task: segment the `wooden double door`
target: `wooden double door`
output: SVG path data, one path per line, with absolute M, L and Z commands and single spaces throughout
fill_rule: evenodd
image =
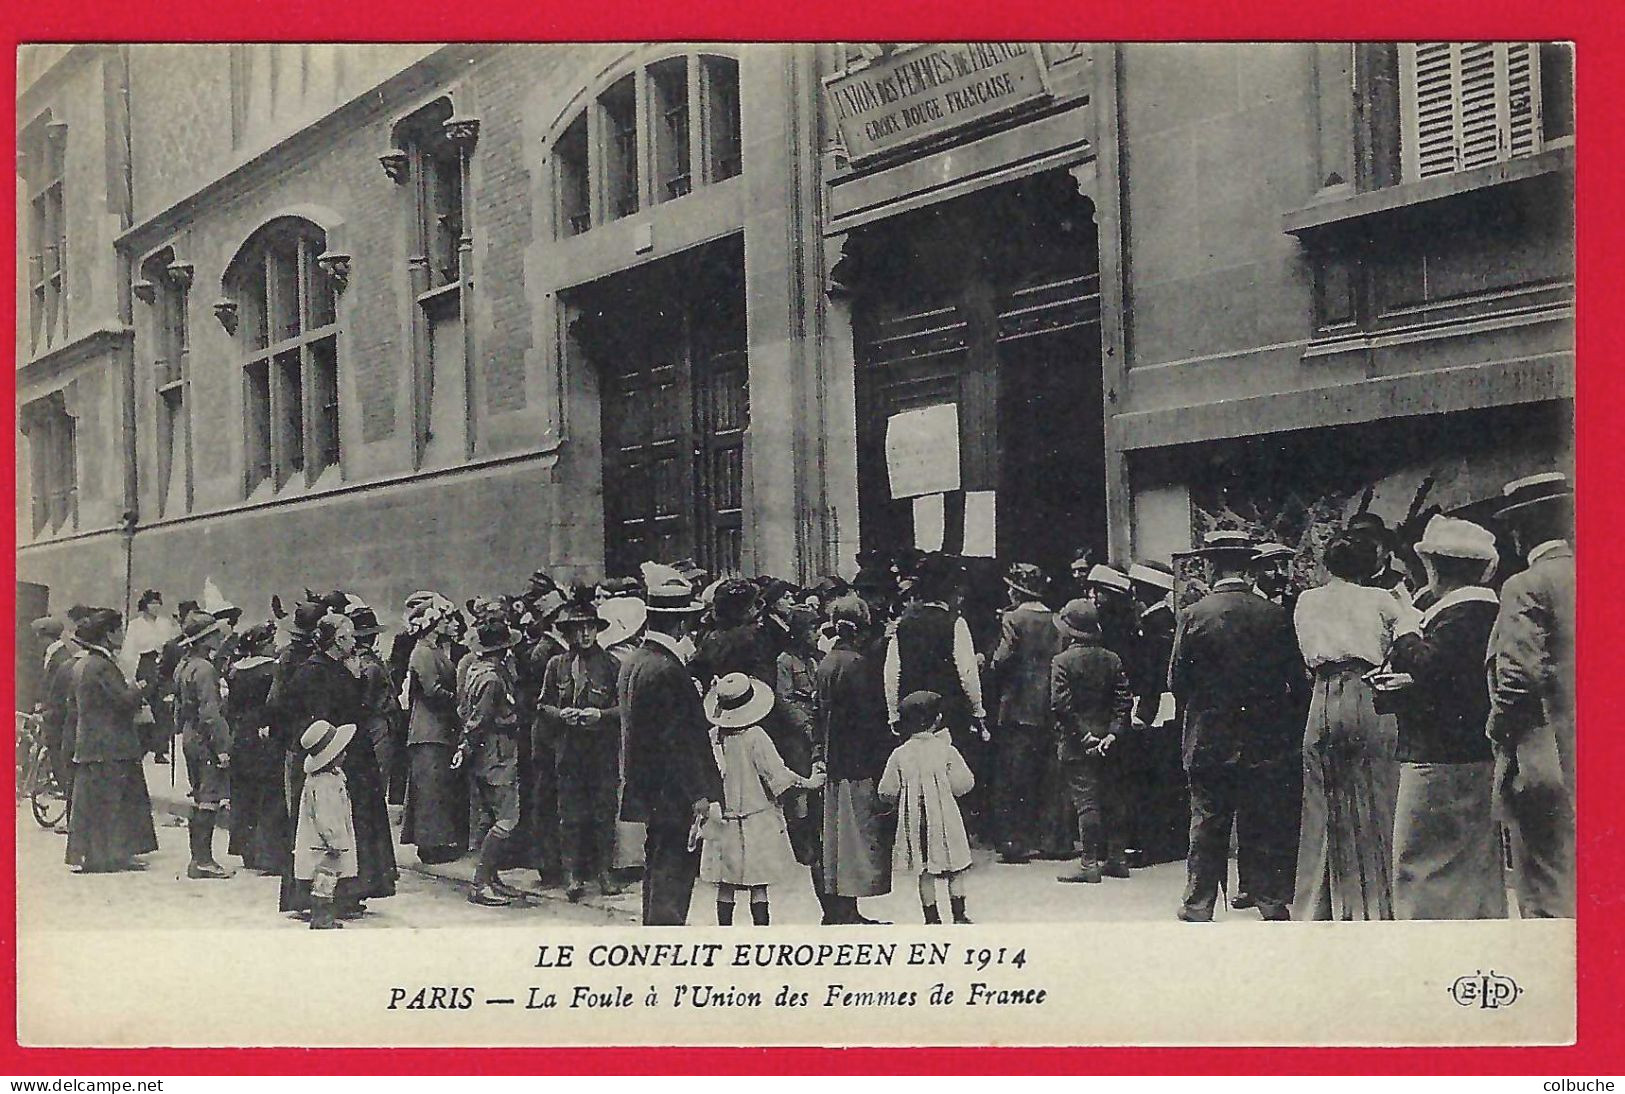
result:
M 692 559 L 713 574 L 739 572 L 742 554 L 744 441 L 750 418 L 742 246 L 738 236 L 614 276 L 582 296 L 587 348 L 600 373 L 606 567 L 611 575 L 636 574 L 641 562 Z
M 958 408 L 961 489 L 945 496 L 944 549 L 957 553 L 963 545 L 965 493 L 993 491 L 998 558 L 1037 563 L 1053 576 L 1062 576 L 1078 549 L 1091 546 L 1101 558 L 1105 548 L 1105 482 L 1098 256 L 1092 206 L 1062 172 L 986 191 L 886 223 L 848 241 L 846 252 L 853 260 L 854 340 L 859 402 L 858 424 L 861 546 L 886 550 L 916 544 L 912 500 L 891 497 L 884 450 L 888 421 L 903 411 L 947 403 Z

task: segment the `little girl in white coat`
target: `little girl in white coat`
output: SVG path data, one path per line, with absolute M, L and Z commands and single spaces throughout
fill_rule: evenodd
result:
M 897 803 L 897 826 L 893 865 L 896 872 L 917 873 L 924 920 L 928 924 L 941 924 L 937 903 L 937 878 L 946 877 L 954 923 L 971 924 L 966 912 L 963 878 L 972 861 L 968 837 L 957 800 L 974 787 L 974 776 L 958 750 L 941 730 L 941 696 L 931 691 L 915 691 L 899 703 L 899 731 L 908 736 L 891 754 L 876 790 L 881 798 Z

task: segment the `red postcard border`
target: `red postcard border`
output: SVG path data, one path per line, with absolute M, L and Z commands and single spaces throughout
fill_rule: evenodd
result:
M 684 5 L 612 0 L 570 6 L 511 0 L 438 8 L 372 0 L 223 5 L 220 0 L 82 1 L 75 5 L 12 4 L 5 27 L 7 46 L 29 41 L 286 39 L 357 41 L 703 39 L 1031 40 L 1282 39 L 1565 39 L 1577 42 L 1578 331 L 1577 438 L 1580 717 L 1586 726 L 1580 779 L 1579 1043 L 1553 1048 L 1361 1049 L 939 1048 L 830 1050 L 821 1048 L 46 1050 L 16 1046 L 15 901 L 0 902 L 0 948 L 6 985 L 0 1071 L 12 1075 L 700 1073 L 1057 1074 L 1530 1074 L 1577 1077 L 1625 1073 L 1625 948 L 1619 933 L 1625 896 L 1625 798 L 1613 784 L 1625 767 L 1625 738 L 1610 716 L 1625 703 L 1625 673 L 1612 671 L 1611 652 L 1622 636 L 1607 567 L 1609 536 L 1625 530 L 1613 416 L 1625 393 L 1613 297 L 1622 290 L 1619 182 L 1625 163 L 1618 89 L 1625 87 L 1620 20 L 1611 5 L 1575 0 L 1511 3 L 1504 0 L 1316 0 L 1249 0 L 1247 4 L 1167 0 L 1096 6 L 1061 0 L 974 6 L 874 0 L 860 5 L 811 0 L 790 7 L 737 0 Z M 0 862 L 15 862 L 15 829 L 0 824 Z M 15 322 L 15 293 L 0 294 L 0 330 Z M 6 190 L 3 230 L 13 246 L 15 192 Z M 0 534 L 14 571 L 15 530 L 8 520 Z M 0 587 L 0 600 L 14 610 L 14 572 Z M 8 157 L 15 154 L 13 126 L 3 136 Z M 14 99 L 15 64 L 3 76 Z M 3 411 L 13 429 L 14 398 Z M 3 454 L 9 481 L 13 451 Z

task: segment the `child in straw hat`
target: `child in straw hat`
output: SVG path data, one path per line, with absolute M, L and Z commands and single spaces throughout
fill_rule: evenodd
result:
M 306 774 L 299 807 L 294 848 L 294 878 L 310 882 L 313 911 L 310 922 L 311 929 L 342 929 L 334 914 L 334 899 L 339 879 L 358 877 L 359 867 L 351 804 L 345 775 L 338 765 L 357 728 L 353 723 L 337 726 L 319 718 L 301 735 L 300 744 L 306 755 L 302 764 Z
M 705 714 L 717 731 L 723 785 L 722 804 L 713 808 L 702 829 L 700 879 L 718 885 L 717 914 L 719 925 L 732 925 L 737 890 L 749 889 L 753 924 L 769 925 L 768 885 L 788 879 L 797 868 L 779 798 L 795 789 L 821 789 L 825 780 L 822 765 L 815 765 L 810 777 L 803 778 L 788 767 L 760 723 L 775 705 L 774 692 L 764 683 L 742 673 L 731 673 L 713 682 L 704 701 Z

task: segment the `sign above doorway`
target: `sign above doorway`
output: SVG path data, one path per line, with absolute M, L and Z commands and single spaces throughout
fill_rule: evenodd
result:
M 836 75 L 825 82 L 826 95 L 851 161 L 858 163 L 1050 96 L 1038 50 L 1032 43 L 933 43 L 897 52 L 854 72 Z

